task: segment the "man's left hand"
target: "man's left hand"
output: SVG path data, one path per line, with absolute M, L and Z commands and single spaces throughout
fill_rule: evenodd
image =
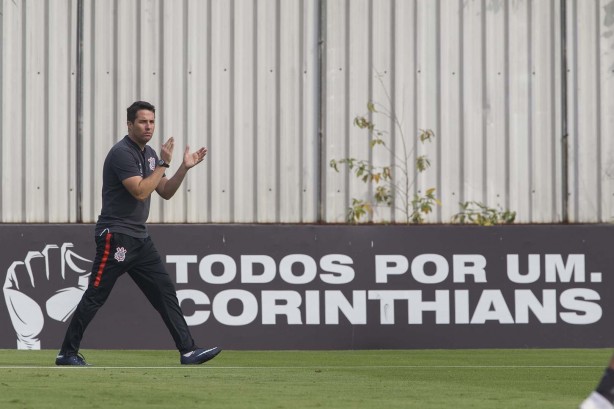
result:
M 196 151 L 197 152 L 190 153 L 190 149 L 187 145 L 185 149 L 183 163 L 186 169 L 190 169 L 198 164 L 203 161 L 208 151 L 207 148 L 203 147 Z

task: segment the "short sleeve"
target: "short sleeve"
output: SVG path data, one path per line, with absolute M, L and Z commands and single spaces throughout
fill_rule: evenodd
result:
M 113 153 L 109 164 L 112 170 L 120 181 L 122 181 L 130 177 L 137 176 L 144 177 L 136 154 L 126 149 L 116 149 Z

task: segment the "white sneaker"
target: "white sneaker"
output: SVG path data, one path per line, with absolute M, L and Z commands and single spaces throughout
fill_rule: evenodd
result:
M 614 406 L 602 395 L 596 392 L 592 392 L 581 404 L 578 409 L 614 409 Z

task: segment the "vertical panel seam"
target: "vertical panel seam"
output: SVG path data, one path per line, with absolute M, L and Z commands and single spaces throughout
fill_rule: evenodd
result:
M 596 52 L 595 71 L 596 85 L 595 89 L 596 109 L 596 137 L 597 141 L 596 152 L 597 152 L 596 159 L 597 172 L 596 176 L 597 184 L 597 206 L 598 222 L 603 222 L 603 196 L 602 155 L 602 136 L 601 127 L 602 121 L 601 98 L 602 91 L 600 86 L 601 82 L 601 52 L 600 54 L 602 39 L 600 35 L 601 13 L 599 5 L 597 3 L 595 13 L 596 15 L 595 34 L 597 41 L 595 42 Z
M 550 144 L 551 142 L 550 152 L 552 160 L 551 165 L 551 210 L 551 221 L 556 221 L 557 214 L 556 210 L 557 196 L 557 175 L 556 138 L 556 83 L 556 25 L 556 15 L 555 0 L 551 0 L 550 3 L 551 16 L 550 23 L 550 44 L 552 45 L 550 48 L 550 66 L 553 74 L 550 77 L 550 95 L 551 113 L 550 117 L 551 121 L 550 125 L 551 131 Z
M 442 192 L 442 162 L 441 125 L 442 117 L 441 113 L 442 109 L 442 89 L 441 84 L 442 78 L 441 55 L 442 50 L 441 39 L 441 0 L 438 0 L 435 6 L 436 25 L 435 29 L 436 35 L 435 42 L 439 51 L 435 53 L 436 63 L 436 90 L 435 94 L 436 102 L 436 114 L 435 123 L 437 128 L 436 132 L 440 137 L 435 140 L 436 146 L 436 160 L 438 164 L 436 174 L 436 180 L 437 192 Z M 441 206 L 436 206 L 436 220 L 440 222 L 442 221 L 442 211 Z
M 565 224 L 569 222 L 569 158 L 568 145 L 569 141 L 568 136 L 568 72 L 567 45 L 567 13 L 566 0 L 560 0 L 560 18 L 559 22 L 560 26 L 561 58 L 560 65 L 561 73 L 561 164 L 561 192 L 562 220 Z
M 113 110 L 112 114 L 113 122 L 112 129 L 116 129 L 119 123 L 118 108 L 119 110 L 119 95 L 118 91 L 119 79 L 119 43 L 118 39 L 119 23 L 119 11 L 118 0 L 114 0 L 113 5 L 113 32 L 112 36 L 113 46 L 113 89 L 112 93 L 113 105 Z M 115 134 L 112 139 L 116 142 L 119 138 L 119 135 Z
M 142 0 L 137 0 L 136 10 L 137 10 L 134 17 L 136 21 L 135 23 L 136 29 L 136 40 L 135 44 L 142 44 L 143 37 L 142 32 L 142 27 L 140 15 L 137 11 L 142 10 Z M 142 47 L 136 47 L 136 73 L 142 73 Z M 143 75 L 137 75 L 136 93 L 138 99 L 141 99 L 141 94 L 143 78 Z
M 488 174 L 487 170 L 488 158 L 487 118 L 487 100 L 488 96 L 487 65 L 487 49 L 486 36 L 487 38 L 486 27 L 487 22 L 486 15 L 486 7 L 485 0 L 481 0 L 481 5 L 481 59 L 481 66 L 483 82 L 481 92 L 482 121 L 481 125 L 482 149 L 482 193 L 485 204 L 488 196 Z
M 324 0 L 316 0 L 318 11 L 316 16 L 318 23 L 318 30 L 317 34 L 318 38 L 318 52 L 317 56 L 318 60 L 317 70 L 318 86 L 316 87 L 318 91 L 317 102 L 318 106 L 316 110 L 318 116 L 317 120 L 318 126 L 318 131 L 317 164 L 319 185 L 317 195 L 317 221 L 322 222 L 326 221 L 328 216 L 327 207 L 327 200 L 326 193 L 328 189 L 327 185 L 326 172 L 324 168 L 327 155 L 327 147 L 325 141 L 324 131 L 327 125 L 326 105 L 327 87 L 327 74 L 326 69 L 327 57 L 326 26 L 327 22 L 326 3 Z
M 465 157 L 465 131 L 464 108 L 464 100 L 465 96 L 464 83 L 465 79 L 464 72 L 464 23 L 463 0 L 458 0 L 459 12 L 459 34 L 458 38 L 459 54 L 459 65 L 458 70 L 459 74 L 458 78 L 459 82 L 459 105 L 458 109 L 459 119 L 459 151 L 458 155 L 459 159 L 459 184 L 458 201 L 464 201 L 465 191 L 464 187 L 465 173 L 464 159 Z
M 75 97 L 76 119 L 75 140 L 76 180 L 75 192 L 76 208 L 76 220 L 79 224 L 83 222 L 83 174 L 84 170 L 83 151 L 83 115 L 84 111 L 83 96 L 83 38 L 84 32 L 83 27 L 84 17 L 83 0 L 77 0 L 76 33 L 76 64 L 75 68 L 76 74 L 75 83 L 76 93 Z
M 236 145 L 235 108 L 234 110 L 235 100 L 235 57 L 235 20 L 234 16 L 235 10 L 235 0 L 231 0 L 229 17 L 230 21 L 229 41 L 230 45 L 229 66 L 230 85 L 229 94 L 229 117 L 230 121 L 229 128 L 229 148 L 228 157 L 230 186 L 228 187 L 229 197 L 229 221 L 235 222 L 235 210 L 236 206 L 235 199 L 235 190 L 233 187 L 236 175 L 234 156 Z
M 253 34 L 252 38 L 253 58 L 254 59 L 253 64 L 254 70 L 253 74 L 252 91 L 253 91 L 252 102 L 253 107 L 252 112 L 253 134 L 253 165 L 254 167 L 252 183 L 253 189 L 253 212 L 252 219 L 254 222 L 258 222 L 258 180 L 259 173 L 258 166 L 258 125 L 259 127 L 258 118 L 258 78 L 258 0 L 253 0 Z
M 182 49 L 183 54 L 182 59 L 183 66 L 182 67 L 183 89 L 183 124 L 186 137 L 186 146 L 189 141 L 190 137 L 188 132 L 190 116 L 191 111 L 189 101 L 189 83 L 188 79 L 189 73 L 188 64 L 188 55 L 191 45 L 189 33 L 189 0 L 184 0 L 182 18 L 183 22 L 182 26 L 185 45 Z M 189 202 L 192 184 L 191 179 L 185 185 L 183 191 L 183 207 L 182 211 L 183 215 L 183 222 L 187 223 L 189 218 L 188 216 Z M 197 149 L 198 146 L 192 147 Z
M 390 67 L 391 79 L 390 83 L 392 84 L 390 92 L 391 112 L 393 114 L 390 121 L 391 123 L 391 150 L 389 153 L 389 158 L 391 166 L 391 169 L 396 169 L 396 157 L 395 153 L 396 149 L 396 121 L 398 121 L 398 116 L 396 108 L 396 60 L 395 56 L 396 42 L 396 0 L 392 0 L 390 11 L 390 32 L 389 34 L 391 39 L 390 44 Z M 396 223 L 396 207 L 397 209 L 396 191 L 392 198 L 391 217 L 391 222 Z
M 529 0 L 527 6 L 527 15 L 528 65 L 527 67 L 529 80 L 527 84 L 528 100 L 527 114 L 528 116 L 528 160 L 529 173 L 528 180 L 529 184 L 528 205 L 528 220 L 533 223 L 533 208 L 535 192 L 534 170 L 535 168 L 535 153 L 534 151 L 536 146 L 533 139 L 534 133 L 533 128 L 534 124 L 534 120 L 533 116 L 535 104 L 534 86 L 536 79 L 534 64 L 534 51 L 532 33 L 533 15 L 532 11 L 533 1 Z
M 159 54 L 157 71 L 159 75 L 158 87 L 159 89 L 159 111 L 163 113 L 159 122 L 156 118 L 156 129 L 167 122 L 163 119 L 167 114 L 165 110 L 166 105 L 165 100 L 165 68 L 164 64 L 166 47 L 165 46 L 165 31 L 166 26 L 165 21 L 164 7 L 165 1 L 159 1 L 159 47 L 158 52 Z M 161 200 L 158 210 L 158 220 L 160 220 L 164 223 L 170 217 L 165 210 L 171 206 L 167 205 L 166 200 Z M 158 138 L 158 147 L 165 141 Z M 185 185 L 180 188 L 185 190 Z
M 343 157 L 346 158 L 350 157 L 350 129 L 347 123 L 350 117 L 349 104 L 351 97 L 350 80 L 349 75 L 351 68 L 349 63 L 350 59 L 350 48 L 351 22 L 350 18 L 351 14 L 351 5 L 350 0 L 345 0 L 344 31 L 344 40 L 345 44 L 343 58 L 344 67 L 338 67 L 343 74 L 343 81 L 345 96 L 345 101 L 342 118 L 343 122 L 344 152 Z M 345 187 L 344 189 L 343 202 L 345 206 L 351 206 L 351 185 L 350 181 L 351 171 L 345 171 L 343 179 Z M 372 9 L 370 8 L 368 15 L 372 17 Z M 372 62 L 369 57 L 369 68 L 372 67 Z
M 67 45 L 67 52 L 66 61 L 68 69 L 66 73 L 67 85 L 66 90 L 67 99 L 66 122 L 68 130 L 67 147 L 68 157 L 65 176 L 67 181 L 66 202 L 68 205 L 66 210 L 67 222 L 69 223 L 73 221 L 74 213 L 72 208 L 71 193 L 73 190 L 71 177 L 74 173 L 75 175 L 83 171 L 72 162 L 73 142 L 72 136 L 70 132 L 71 128 L 71 103 L 72 95 L 71 91 L 72 79 L 73 74 L 71 60 L 73 49 L 73 35 L 72 26 L 73 21 L 72 8 L 71 9 L 72 2 L 65 3 L 68 24 L 67 33 L 68 31 Z M 0 140 L 2 140 L 2 136 L 0 134 Z
M 413 4 L 413 20 L 412 24 L 413 36 L 413 53 L 414 69 L 412 75 L 413 84 L 412 85 L 413 91 L 412 124 L 415 128 L 418 123 L 418 109 L 419 105 L 418 84 L 419 63 L 418 60 L 418 6 L 416 0 Z M 411 135 L 411 144 L 412 164 L 415 164 L 418 156 L 418 140 L 415 136 L 417 129 L 413 129 Z M 410 197 L 414 196 L 417 192 L 418 186 L 418 175 L 415 166 L 413 166 L 413 181 L 411 184 L 413 188 L 413 195 L 406 191 L 406 195 Z M 407 177 L 410 177 L 408 173 Z M 405 208 L 407 210 L 407 204 Z
M 27 39 L 27 11 L 27 0 L 22 1 L 22 82 L 22 101 L 21 124 L 23 138 L 20 140 L 22 141 L 21 164 L 22 175 L 25 181 L 27 179 L 26 168 L 27 134 L 26 120 L 27 110 L 27 75 L 29 71 L 27 64 L 27 52 L 26 52 L 28 44 Z M 28 222 L 27 207 L 26 208 L 27 196 L 26 183 L 21 183 L 21 203 L 23 218 L 23 222 Z
M 299 49 L 298 54 L 298 71 L 297 75 L 298 81 L 298 127 L 299 145 L 298 160 L 299 164 L 298 181 L 299 215 L 299 222 L 305 223 L 305 205 L 304 203 L 306 195 L 304 193 L 305 189 L 304 185 L 305 183 L 304 170 L 305 162 L 304 158 L 306 141 L 304 127 L 304 86 L 306 78 L 306 73 L 307 59 L 305 56 L 305 23 L 304 25 L 306 1 L 298 10 L 298 20 L 299 25 L 298 34 L 299 34 L 298 45 Z
M 373 45 L 374 45 L 374 13 L 373 0 L 369 0 L 368 7 L 368 51 L 367 55 L 369 71 L 368 80 L 368 101 L 372 102 L 374 98 L 373 81 L 374 74 L 373 70 L 374 66 Z M 373 166 L 374 159 L 373 150 L 369 148 L 368 153 L 368 161 L 371 166 Z M 372 197 L 374 185 L 371 179 L 368 182 L 368 194 Z M 373 222 L 374 217 L 373 211 L 369 215 L 369 222 Z M 373 132 L 369 132 L 369 147 L 373 137 Z M 371 111 L 369 111 L 369 121 L 373 122 L 373 115 Z M 348 16 L 347 26 L 351 23 Z
M 90 31 L 91 35 L 90 62 L 90 110 L 90 164 L 94 164 L 96 150 L 94 145 L 97 138 L 95 124 L 96 126 L 95 86 L 96 64 L 95 65 L 96 45 L 96 40 L 95 29 L 96 25 L 95 12 L 95 3 L 91 3 L 90 6 Z M 90 207 L 91 216 L 95 216 L 96 211 L 95 206 L 96 189 L 90 188 L 91 208 Z M 90 187 L 96 186 L 96 172 L 93 168 L 90 174 Z
M 504 197 L 505 209 L 509 209 L 511 204 L 511 184 L 510 180 L 511 176 L 511 161 L 510 156 L 511 150 L 510 127 L 510 67 L 510 36 L 509 32 L 510 28 L 510 17 L 509 4 L 506 0 L 504 3 L 504 26 L 503 30 L 504 34 L 504 65 L 503 69 L 504 73 L 504 132 L 505 160 L 504 168 L 505 174 Z
M 577 2 L 572 2 L 573 6 L 572 18 L 573 20 L 573 48 L 574 52 L 573 71 L 573 85 L 575 102 L 573 105 L 573 113 L 574 121 L 573 130 L 574 138 L 573 136 L 574 158 L 574 190 L 575 194 L 573 199 L 574 201 L 574 221 L 578 222 L 580 213 L 579 210 L 580 185 L 579 180 L 579 162 L 578 158 L 580 157 L 578 137 L 579 119 L 578 76 L 578 29 Z
M 50 162 L 49 157 L 50 118 L 49 111 L 51 103 L 50 98 L 50 77 L 49 72 L 51 68 L 49 49 L 51 45 L 50 38 L 50 18 L 49 14 L 50 10 L 49 2 L 45 2 L 44 9 L 44 25 L 45 41 L 44 60 L 43 64 L 44 70 L 43 100 L 45 105 L 43 109 L 44 113 L 44 153 L 44 165 L 45 173 L 44 178 L 45 186 L 41 187 L 44 200 L 43 221 L 49 221 L 50 193 L 50 185 L 49 185 L 51 169 L 49 167 Z M 56 190 L 59 187 L 55 186 Z
M 275 134 L 276 145 L 275 178 L 275 219 L 278 224 L 281 220 L 281 172 L 281 158 L 282 154 L 281 145 L 281 105 L 280 101 L 281 97 L 281 15 L 281 0 L 277 0 L 275 7 L 275 95 L 276 93 L 275 102 L 276 107 Z
M 207 66 L 207 76 L 206 80 L 207 86 L 207 102 L 208 100 L 206 117 L 207 125 L 207 134 L 212 135 L 212 125 L 211 121 L 212 117 L 212 57 L 212 0 L 209 0 L 207 4 L 207 41 L 206 48 L 207 50 L 206 54 L 207 58 L 206 62 Z M 210 188 L 210 193 L 207 197 L 207 220 L 212 221 L 212 193 Z M 208 160 L 207 186 L 212 187 L 212 162 Z M 214 150 L 215 146 L 212 147 L 213 138 L 209 139 L 210 150 Z
M 4 82 L 4 41 L 0 41 L 0 159 L 4 163 L 2 155 L 3 154 L 4 128 L 6 114 L 4 108 L 4 90 L 3 86 Z M 4 222 L 3 206 L 3 202 L 2 198 L 6 197 L 3 180 L 4 175 L 3 166 L 0 166 L 0 223 Z M 4 38 L 5 34 L 4 31 L 4 2 L 0 0 L 0 37 Z

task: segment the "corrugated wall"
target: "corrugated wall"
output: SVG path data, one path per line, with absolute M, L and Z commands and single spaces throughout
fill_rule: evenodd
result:
M 475 201 L 492 207 L 517 211 L 520 222 L 558 222 L 562 220 L 561 161 L 561 74 L 560 1 L 483 1 L 459 0 L 387 1 L 328 1 L 326 81 L 326 158 L 354 157 L 365 158 L 371 152 L 374 164 L 394 164 L 397 178 L 404 182 L 403 137 L 408 145 L 409 171 L 409 201 L 416 194 L 422 196 L 428 188 L 434 188 L 441 203 L 429 220 L 448 223 L 459 210 L 458 202 Z M 342 173 L 326 178 L 326 201 L 327 219 L 341 220 L 350 198 L 369 199 L 363 183 Z M 389 111 L 397 122 L 378 112 L 368 115 L 385 134 L 385 139 L 398 155 L 392 155 L 378 147 L 370 151 L 366 132 L 352 125 L 354 115 L 367 113 L 367 101 L 374 101 L 377 111 Z M 375 220 L 404 220 L 405 212 L 401 209 L 393 213 L 377 208 Z M 414 164 L 417 157 L 426 154 L 432 168 L 417 174 Z M 428 129 L 436 134 L 432 143 L 416 143 L 420 131 Z M 584 6 L 597 7 L 597 2 L 586 1 Z M 594 216 L 584 220 L 595 221 Z
M 575 221 L 614 221 L 614 1 L 578 1 L 568 2 L 569 18 L 567 22 L 569 61 L 568 77 L 569 91 L 569 132 L 570 136 L 569 151 L 570 161 L 569 178 L 570 218 Z
M 75 3 L 68 1 L 2 1 L 1 3 L 0 30 L 1 34 L 0 71 L 1 84 L 0 89 L 1 108 L 0 117 L 0 175 L 2 182 L 0 193 L 0 221 L 5 222 L 76 222 L 76 171 L 75 93 L 76 67 L 75 55 L 76 23 Z
M 84 69 L 84 91 L 85 101 L 83 213 L 85 221 L 94 221 L 101 204 L 100 194 L 101 186 L 100 172 L 106 152 L 112 144 L 125 134 L 125 109 L 135 99 L 151 100 L 158 108 L 155 148 L 171 136 L 175 136 L 177 149 L 170 171 L 181 162 L 183 146 L 207 146 L 210 151 L 205 163 L 191 171 L 181 191 L 170 201 L 153 200 L 150 220 L 164 222 L 309 222 L 317 220 L 318 172 L 317 161 L 318 87 L 317 3 L 294 0 L 261 1 L 141 0 L 142 1 L 85 2 Z
M 408 157 L 408 197 L 434 187 L 441 203 L 427 221 L 450 222 L 461 201 L 478 201 L 491 207 L 518 211 L 517 222 L 609 222 L 614 216 L 614 147 L 611 136 L 614 130 L 614 0 L 207 0 L 57 0 L 0 0 L 1 154 L 0 222 L 94 222 L 100 210 L 101 166 L 109 147 L 125 134 L 125 108 L 136 99 L 150 100 L 158 109 L 155 149 L 170 135 L 178 140 L 171 172 L 178 165 L 184 145 L 209 147 L 207 162 L 194 169 L 172 201 L 153 200 L 150 222 L 343 222 L 353 198 L 368 199 L 375 188 L 342 171 L 338 174 L 328 166 L 330 160 L 353 156 L 373 164 L 394 167 L 395 180 L 404 188 L 403 165 Z M 356 115 L 364 115 L 377 125 L 391 150 L 369 147 L 369 134 L 353 125 Z M 372 218 L 377 221 L 404 221 L 405 211 L 376 209 Z M 77 67 L 78 5 L 83 5 L 83 61 Z M 434 141 L 422 144 L 415 140 L 421 129 L 434 131 Z M 432 166 L 418 175 L 414 161 L 425 154 Z M 82 139 L 78 142 L 78 120 L 82 120 Z M 367 103 L 374 102 L 377 112 L 368 112 Z M 402 194 L 395 201 L 402 208 Z

